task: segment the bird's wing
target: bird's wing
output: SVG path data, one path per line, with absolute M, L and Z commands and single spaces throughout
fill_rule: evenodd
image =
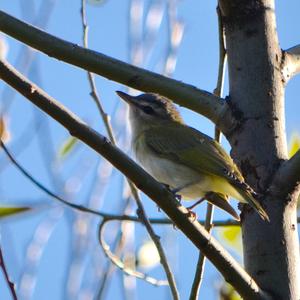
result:
M 183 125 L 176 124 L 176 126 L 167 126 L 162 129 L 161 127 L 148 129 L 146 133 L 143 137 L 148 147 L 158 155 L 163 157 L 185 165 L 197 171 L 225 178 L 234 184 L 238 182 L 243 183 L 244 179 L 239 170 L 229 155 L 221 148 L 220 144 L 208 136 L 200 132 L 193 128 Z
M 220 144 L 206 135 L 190 127 L 183 125 L 166 126 L 162 129 L 161 127 L 148 129 L 143 136 L 147 146 L 158 155 L 162 157 L 184 165 L 199 172 L 224 178 L 233 186 L 254 209 L 256 209 L 262 218 L 269 221 L 268 215 L 257 200 L 254 197 L 255 193 L 250 186 L 245 183 L 243 176 L 229 155 L 221 148 Z M 235 217 L 237 217 L 226 203 L 222 203 L 224 195 L 220 194 L 216 194 L 208 200 L 214 204 L 224 209 Z

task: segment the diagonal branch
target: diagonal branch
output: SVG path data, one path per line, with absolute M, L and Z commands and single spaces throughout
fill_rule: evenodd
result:
M 169 217 L 175 224 L 192 242 L 216 267 L 223 275 L 226 280 L 244 297 L 248 299 L 257 300 L 268 299 L 267 295 L 259 288 L 253 279 L 215 239 L 209 235 L 203 227 L 189 215 L 188 211 L 185 207 L 181 206 L 175 198 L 172 192 L 155 180 L 116 146 L 112 145 L 105 137 L 99 134 L 87 125 L 74 114 L 68 110 L 27 79 L 6 62 L 0 60 L 0 77 L 24 96 L 41 109 L 62 125 L 73 135 L 85 143 L 109 161 L 126 176 L 140 189 L 154 201 Z
M 11 280 L 8 273 L 5 265 L 4 258 L 3 256 L 1 246 L 0 249 L 0 268 L 2 269 L 4 276 L 6 282 L 10 290 L 12 297 L 13 300 L 17 300 L 16 288 L 14 283 Z
M 293 47 L 288 49 L 283 52 L 284 56 L 283 57 L 282 72 L 285 82 L 287 82 L 294 76 L 300 73 L 300 45 L 297 45 Z
M 298 187 L 300 183 L 300 150 L 298 150 L 290 159 L 284 162 L 278 170 L 269 189 L 269 190 L 275 194 L 280 196 L 280 195 L 284 196 L 288 194 Z
M 234 126 L 233 119 L 228 106 L 223 99 L 208 92 L 195 87 L 167 77 L 131 65 L 110 57 L 65 41 L 44 32 L 1 11 L 0 12 L 0 30 L 14 38 L 50 56 L 97 74 L 107 78 L 137 89 L 147 92 L 154 92 L 171 99 L 178 104 L 184 106 L 205 116 L 220 127 L 223 132 L 227 132 Z

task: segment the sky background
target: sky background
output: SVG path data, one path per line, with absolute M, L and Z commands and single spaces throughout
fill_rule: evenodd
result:
M 107 262 L 97 242 L 97 218 L 88 217 L 61 206 L 35 187 L 12 166 L 8 164 L 5 156 L 0 154 L 1 203 L 29 205 L 35 208 L 29 214 L 0 221 L 1 243 L 9 273 L 17 284 L 20 299 L 91 299 L 91 291 L 96 290 Z M 113 213 L 120 213 L 125 205 L 122 176 L 84 145 L 77 145 L 66 158 L 61 158 L 59 152 L 62 146 L 68 139 L 68 132 L 35 108 L 26 100 L 0 82 L 1 107 L 7 117 L 10 136 L 8 146 L 21 164 L 45 185 L 68 200 Z M 218 64 L 218 45 L 216 7 L 216 1 L 181 0 L 173 2 L 175 6 L 175 19 L 184 31 L 181 42 L 176 50 L 176 67 L 172 75 L 176 79 L 212 92 L 216 83 Z M 101 133 L 106 134 L 95 105 L 89 95 L 90 91 L 85 71 L 28 49 L 13 39 L 5 37 L 8 48 L 7 59 L 19 70 Z M 132 62 L 133 45 L 144 40 L 149 27 L 135 23 L 134 30 L 129 34 L 129 1 L 107 0 L 98 5 L 87 5 L 87 18 L 89 26 L 89 48 L 126 62 Z M 82 29 L 80 15 L 80 1 L 70 0 L 11 0 L 0 2 L 0 8 L 10 14 L 37 26 L 58 37 L 82 45 Z M 182 299 L 187 299 L 193 278 L 198 252 L 179 232 L 170 227 L 154 227 L 161 237 L 175 274 Z M 97 76 L 96 81 L 105 111 L 112 116 L 113 126 L 122 149 L 129 152 L 126 118 L 126 109 L 115 93 L 116 89 L 126 91 L 126 87 Z M 277 26 L 281 48 L 286 49 L 299 43 L 300 1 L 276 1 Z M 110 280 L 106 299 L 123 299 L 123 286 L 136 287 L 136 291 L 128 294 L 131 299 L 171 299 L 167 289 L 154 287 L 142 281 L 122 276 L 122 272 L 116 271 Z M 169 50 L 168 37 L 168 17 L 165 9 L 162 22 L 151 44 L 149 56 L 140 62 L 140 66 L 162 73 L 164 60 Z M 286 90 L 286 125 L 288 141 L 295 132 L 300 132 L 299 117 L 300 106 L 299 95 L 300 78 L 296 77 L 290 81 Z M 216 299 L 221 277 L 212 265 L 208 262 L 199 298 L 210 300 Z M 148 236 L 140 225 L 129 224 L 123 229 L 127 232 L 126 251 L 134 253 Z M 214 127 L 207 119 L 180 107 L 184 120 L 190 125 L 212 136 Z M 164 216 L 148 198 L 142 197 L 149 216 Z M 113 244 L 119 228 L 115 224 L 110 226 L 106 236 L 108 242 Z M 4 281 L 0 275 L 1 299 L 11 299 Z M 164 274 L 159 266 L 146 272 L 157 278 L 164 278 Z M 159 1 L 132 1 L 143 4 L 143 21 L 151 4 Z M 202 204 L 197 210 L 199 218 L 204 218 L 206 205 Z M 216 220 L 228 219 L 228 215 L 216 210 Z M 234 256 L 241 260 L 236 247 L 228 248 Z M 130 204 L 127 212 L 134 214 L 135 208 Z M 224 140 L 223 145 L 229 151 L 229 145 Z M 100 185 L 94 181 L 98 178 L 104 184 Z M 228 91 L 226 78 L 224 94 Z M 161 1 L 163 9 L 167 1 Z M 216 229 L 214 235 L 220 238 Z

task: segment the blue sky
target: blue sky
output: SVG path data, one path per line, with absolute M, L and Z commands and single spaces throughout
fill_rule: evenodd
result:
M 90 234 L 81 246 L 80 231 L 76 229 L 82 218 L 68 209 L 64 210 L 35 187 L 12 167 L 6 165 L 4 169 L 5 158 L 2 154 L 0 158 L 1 174 L 1 196 L 3 203 L 30 203 L 36 208 L 22 218 L 13 218 L 1 222 L 1 242 L 9 272 L 20 289 L 20 281 L 27 274 L 28 281 L 37 278 L 33 295 L 26 297 L 24 293 L 20 299 L 87 299 L 88 290 L 98 283 L 94 275 L 107 263 L 102 255 L 95 255 L 96 251 L 102 252 L 97 245 L 97 219 L 90 220 Z M 59 149 L 68 137 L 67 131 L 34 108 L 29 102 L 5 88 L 0 81 L 1 107 L 5 107 L 9 101 L 11 105 L 7 114 L 11 139 L 8 145 L 17 155 L 17 160 L 45 185 L 73 201 L 86 204 L 90 198 L 94 176 L 111 172 L 109 167 L 85 146 L 78 146 L 65 161 L 58 158 Z M 184 35 L 178 51 L 177 65 L 173 77 L 211 92 L 216 84 L 218 60 L 216 1 L 180 0 L 178 4 L 177 19 L 184 23 Z M 104 128 L 89 94 L 89 88 L 85 72 L 34 51 L 29 56 L 25 56 L 23 46 L 7 36 L 6 41 L 9 47 L 7 59 L 20 70 L 26 72 L 19 58 L 26 58 L 24 63 L 29 65 L 28 76 L 101 133 L 105 134 Z M 0 2 L 1 9 L 19 18 L 46 28 L 47 32 L 72 42 L 81 44 L 82 31 L 80 16 L 80 1 L 68 0 L 53 1 L 37 0 L 11 0 Z M 89 48 L 124 61 L 129 61 L 128 10 L 129 1 L 107 0 L 100 6 L 87 5 L 87 16 L 89 27 Z M 170 227 L 155 227 L 164 242 L 177 279 L 182 299 L 187 299 L 191 285 L 198 253 L 194 247 L 177 231 Z M 112 121 L 123 149 L 128 149 L 127 138 L 123 129 L 126 125 L 125 110 L 114 92 L 125 87 L 97 76 L 96 81 L 105 111 L 113 116 Z M 281 47 L 285 49 L 299 43 L 299 21 L 300 2 L 296 1 L 277 1 L 277 12 L 278 30 Z M 288 85 L 286 92 L 286 126 L 288 139 L 295 132 L 299 132 L 299 78 L 295 77 Z M 116 213 L 123 204 L 121 175 L 114 170 L 109 185 L 99 192 L 102 196 L 96 208 Z M 167 23 L 165 18 L 154 44 L 153 54 L 144 67 L 161 72 L 161 60 L 165 57 L 167 46 Z M 135 299 L 170 299 L 168 291 L 140 281 L 127 280 L 127 284 L 137 284 L 137 294 Z M 216 290 L 221 278 L 212 265 L 208 263 L 200 296 L 207 300 L 216 299 Z M 184 118 L 188 124 L 208 134 L 213 135 L 213 125 L 203 117 L 185 109 L 181 109 Z M 79 287 L 87 294 L 76 294 L 72 297 L 72 291 L 66 292 L 68 284 L 68 266 L 76 267 L 76 256 L 80 265 L 87 268 L 78 270 Z M 122 285 L 122 273 L 118 271 L 111 279 L 107 299 L 121 299 Z M 139 225 L 129 228 L 128 240 L 135 240 L 138 247 L 147 236 L 143 228 Z M 143 197 L 148 214 L 152 216 L 162 216 L 152 202 Z M 41 256 L 36 267 L 30 259 L 30 251 Z M 152 276 L 165 278 L 160 268 L 149 271 Z M 204 218 L 206 205 L 202 204 L 197 210 L 199 217 Z M 227 215 L 216 209 L 216 219 L 228 219 Z M 112 228 L 107 239 L 112 241 L 117 228 Z M 45 14 L 39 13 L 39 6 L 48 4 Z M 0 291 L 6 290 L 4 281 L 0 278 Z M 99 270 L 93 270 L 94 261 L 99 262 Z M 134 250 L 131 242 L 127 244 L 128 250 Z M 7 290 L 3 299 L 11 299 Z M 145 2 L 145 12 L 151 1 Z M 229 147 L 225 140 L 224 145 L 229 152 Z M 32 132 L 38 136 L 32 138 Z M 239 259 L 239 254 L 232 252 Z M 30 277 L 34 273 L 37 277 Z

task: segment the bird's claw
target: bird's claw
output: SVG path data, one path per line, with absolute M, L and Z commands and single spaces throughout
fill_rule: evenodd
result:
M 164 185 L 173 195 L 178 201 L 180 203 L 181 203 L 182 197 L 180 194 L 177 193 L 181 190 L 176 188 L 174 189 L 172 189 L 168 184 L 164 184 Z
M 197 218 L 197 214 L 193 211 L 187 208 L 188 212 L 187 214 L 189 219 L 190 218 L 191 218 L 193 223 Z
M 180 194 L 176 194 L 176 192 L 173 193 L 173 191 L 171 192 L 175 195 L 173 196 L 177 199 L 175 200 L 178 200 L 179 203 L 181 203 L 182 197 Z

